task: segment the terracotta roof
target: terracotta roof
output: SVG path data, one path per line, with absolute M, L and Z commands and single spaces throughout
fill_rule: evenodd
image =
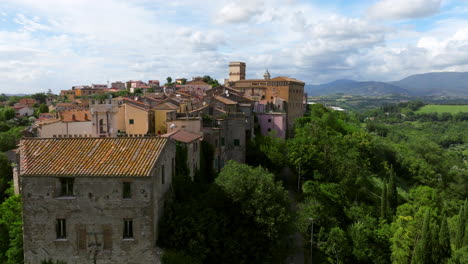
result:
M 207 83 L 202 80 L 194 80 L 192 81 L 187 81 L 185 85 L 211 85 Z
M 61 112 L 61 116 L 63 121 L 66 122 L 79 122 L 90 121 L 91 119 L 91 115 L 90 110 L 67 110 L 69 111 L 65 111 Z
M 163 102 L 161 103 L 160 103 L 154 107 L 152 108 L 155 110 L 177 110 L 180 108 L 175 105 L 169 102 Z
M 35 121 L 34 126 L 38 127 L 42 127 L 41 126 L 53 123 L 59 122 L 62 120 L 55 118 L 48 118 L 50 119 L 37 120 Z
M 285 81 L 294 82 L 305 83 L 296 79 L 282 76 L 278 76 L 280 77 L 276 77 L 272 79 L 269 80 L 272 81 Z
M 213 98 L 227 105 L 237 104 L 238 103 L 234 101 L 227 98 L 225 98 L 220 96 L 216 96 Z
M 177 141 L 185 143 L 189 143 L 201 138 L 201 136 L 192 132 L 187 131 L 183 130 L 176 130 L 176 131 L 162 135 L 162 137 L 165 137 L 176 140 Z
M 25 176 L 73 176 L 77 177 L 84 176 L 133 176 L 138 177 L 145 176 L 149 176 L 154 165 L 167 142 L 167 138 L 155 137 L 140 137 L 138 138 L 69 138 L 25 139 L 20 141 L 20 175 Z

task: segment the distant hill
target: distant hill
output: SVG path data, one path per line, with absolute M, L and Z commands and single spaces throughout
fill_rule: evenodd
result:
M 330 83 L 318 85 L 306 85 L 306 90 L 309 95 L 317 96 L 318 95 L 343 94 L 353 95 L 368 96 L 380 96 L 392 94 L 400 94 L 407 95 L 410 93 L 404 89 L 394 85 L 382 82 L 368 81 L 370 82 L 359 82 L 351 80 L 339 80 Z
M 417 95 L 429 95 L 452 96 L 468 96 L 468 72 L 437 72 L 435 73 L 429 73 L 413 75 L 396 82 L 391 83 L 395 85 L 411 91 L 412 94 Z
M 392 94 L 424 96 L 455 96 L 468 97 L 468 72 L 439 72 L 437 73 L 429 73 L 413 75 L 405 78 L 399 81 L 391 82 L 384 82 L 372 81 L 360 82 L 352 80 L 339 80 L 324 84 L 318 85 L 306 85 L 306 92 L 310 95 L 321 95 L 342 94 L 366 96 L 380 96 Z

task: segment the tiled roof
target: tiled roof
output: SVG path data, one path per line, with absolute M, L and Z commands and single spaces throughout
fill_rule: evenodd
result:
M 152 108 L 155 110 L 177 110 L 180 108 L 175 105 L 169 102 L 165 101 L 166 102 L 162 102 Z
M 157 137 L 139 137 L 137 138 L 69 138 L 25 139 L 20 141 L 20 175 L 25 176 L 119 176 L 125 177 L 128 176 L 150 176 L 150 173 L 162 150 L 167 142 L 167 138 Z
M 216 96 L 213 98 L 227 105 L 237 104 L 238 103 L 234 101 L 227 98 L 225 98 L 220 96 Z
M 63 121 L 66 122 L 79 122 L 90 121 L 91 119 L 91 115 L 90 110 L 67 110 L 69 111 L 65 111 L 61 112 L 61 116 Z
M 278 76 L 280 77 L 276 77 L 270 80 L 271 81 L 287 81 L 292 82 L 305 83 L 296 79 L 282 76 Z
M 162 137 L 166 137 L 185 143 L 189 143 L 193 141 L 201 138 L 201 136 L 192 132 L 183 130 L 176 130 L 176 131 L 162 135 Z

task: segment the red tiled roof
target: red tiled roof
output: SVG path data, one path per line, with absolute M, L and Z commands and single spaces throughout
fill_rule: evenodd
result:
M 20 176 L 72 176 L 76 177 L 85 176 L 119 176 L 123 177 L 130 176 L 140 177 L 149 176 L 154 166 L 167 142 L 167 138 L 157 137 L 150 137 L 148 138 L 141 137 L 137 138 L 69 138 L 25 139 L 20 141 Z
M 162 135 L 162 137 L 165 137 L 173 139 L 177 141 L 185 143 L 189 143 L 201 138 L 201 136 L 192 132 L 187 131 L 183 130 L 176 130 L 176 131 Z
M 213 98 L 227 105 L 237 104 L 238 103 L 234 101 L 227 98 L 225 98 L 220 96 L 216 96 Z
M 66 111 L 62 111 L 61 114 L 62 120 L 65 122 L 77 122 L 90 121 L 91 119 L 91 115 L 90 110 L 70 110 Z

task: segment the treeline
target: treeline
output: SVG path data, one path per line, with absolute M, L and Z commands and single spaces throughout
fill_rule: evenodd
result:
M 358 115 L 361 121 L 373 121 L 377 120 L 384 121 L 388 123 L 400 123 L 408 121 L 436 122 L 455 121 L 457 122 L 462 121 L 468 121 L 468 112 L 464 112 L 452 113 L 444 112 L 440 113 L 436 112 L 426 113 L 421 113 L 415 112 L 425 105 L 425 103 L 421 101 L 412 101 L 396 104 L 387 104 L 375 109 L 366 112 Z
M 464 243 L 456 244 L 458 232 L 466 238 L 466 223 L 457 224 L 461 218 L 457 212 L 468 197 L 468 184 L 466 158 L 462 153 L 453 151 L 448 147 L 454 144 L 462 145 L 466 143 L 466 121 L 437 123 L 427 122 L 391 124 L 375 121 L 366 125 L 375 124 L 364 129 L 357 115 L 333 111 L 319 104 L 312 105 L 308 115 L 296 121 L 295 137 L 283 142 L 273 139 L 258 138 L 252 148 L 256 150 L 248 161 L 277 170 L 276 164 L 283 164 L 292 168 L 302 179 L 302 195 L 296 223 L 309 242 L 311 225 L 314 221 L 314 263 L 466 263 L 468 246 Z M 422 104 L 410 102 L 399 107 L 416 109 Z M 376 125 L 384 129 L 386 133 L 374 133 Z M 384 110 L 392 111 L 391 107 Z

